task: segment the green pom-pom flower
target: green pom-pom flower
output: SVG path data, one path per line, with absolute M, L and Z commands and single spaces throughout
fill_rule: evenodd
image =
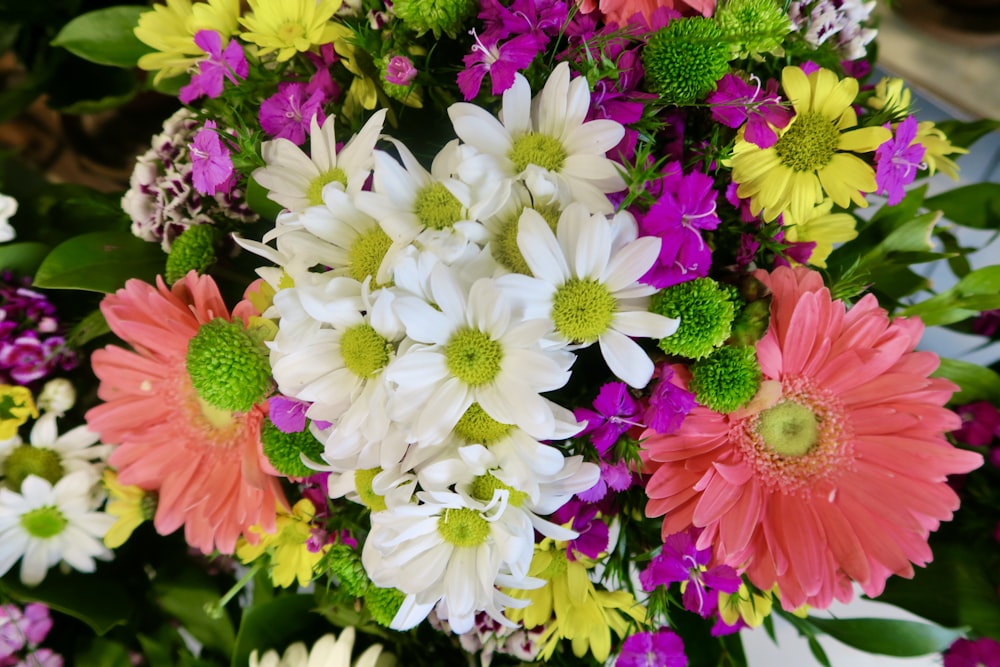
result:
M 221 318 L 217 318 L 201 326 L 189 343 L 186 358 L 186 367 L 194 388 L 201 399 L 213 407 L 226 411 L 247 412 L 271 390 L 272 382 L 267 348 L 244 329 L 239 319 L 229 322 Z
M 191 226 L 175 240 L 166 261 L 165 278 L 168 284 L 172 284 L 194 270 L 199 274 L 204 274 L 216 260 L 215 244 L 221 234 L 214 226 L 201 224 Z
M 11 490 L 19 492 L 23 481 L 30 475 L 35 475 L 49 482 L 54 485 L 61 479 L 65 471 L 60 456 L 55 450 L 23 444 L 13 449 L 4 462 L 4 471 L 6 484 Z
M 722 286 L 711 278 L 698 278 L 666 288 L 654 297 L 651 310 L 662 315 L 680 320 L 677 332 L 659 341 L 659 347 L 666 353 L 694 359 L 705 358 L 729 338 L 736 310 L 732 290 Z
M 718 24 L 711 19 L 700 17 L 672 19 L 669 24 L 651 37 L 641 55 L 648 88 L 659 95 L 665 102 L 679 105 L 690 104 L 704 97 L 714 89 L 716 82 L 729 70 L 730 49 Z
M 263 452 L 275 469 L 283 475 L 290 477 L 308 477 L 316 472 L 302 462 L 302 454 L 307 460 L 320 461 L 324 450 L 323 444 L 318 441 L 308 429 L 295 433 L 286 433 L 277 428 L 271 421 L 267 420 L 263 423 L 261 431 L 261 439 Z
M 429 31 L 438 39 L 442 33 L 454 38 L 478 11 L 479 3 L 474 0 L 396 0 L 393 4 L 394 14 L 419 36 Z
M 405 599 L 405 594 L 395 588 L 379 588 L 371 585 L 364 596 L 366 605 L 373 619 L 382 626 L 389 627 Z
M 784 38 L 792 29 L 791 21 L 781 5 L 775 0 L 730 0 L 718 8 L 715 18 L 731 48 L 731 55 L 743 58 L 753 55 L 779 51 Z
M 365 596 L 371 586 L 370 580 L 365 570 L 360 557 L 355 549 L 343 544 L 336 544 L 331 546 L 324 559 L 324 563 L 331 574 L 333 574 L 339 583 L 339 587 L 351 596 L 357 598 Z
M 694 392 L 699 403 L 717 412 L 724 413 L 732 412 L 752 399 L 757 393 L 761 379 L 761 372 L 754 347 L 737 347 L 725 346 L 717 350 L 710 356 L 692 365 L 691 369 L 692 377 L 688 388 Z

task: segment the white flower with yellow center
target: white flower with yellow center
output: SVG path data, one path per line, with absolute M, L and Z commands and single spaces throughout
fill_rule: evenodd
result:
M 111 445 L 99 444 L 99 435 L 82 424 L 60 435 L 56 422 L 58 415 L 50 411 L 35 421 L 30 434 L 30 444 L 24 443 L 19 436 L 0 442 L 0 472 L 5 478 L 6 486 L 16 491 L 27 477 L 33 474 L 55 483 L 66 474 L 81 471 L 90 475 L 95 482 L 99 479 L 105 462 L 111 450 Z
M 335 131 L 335 116 L 328 116 L 321 127 L 314 116 L 310 128 L 310 150 L 308 155 L 288 139 L 277 139 L 262 143 L 261 150 L 266 166 L 255 170 L 251 176 L 268 191 L 269 198 L 293 212 L 301 212 L 310 206 L 323 205 L 323 189 L 329 185 L 350 192 L 361 191 L 372 168 L 374 147 L 381 133 L 386 111 L 380 110 L 374 114 L 357 133 L 338 152 Z
M 332 634 L 323 635 L 309 650 L 303 642 L 292 643 L 281 656 L 276 650 L 270 650 L 261 655 L 255 649 L 250 656 L 249 667 L 395 667 L 396 661 L 394 656 L 383 651 L 383 646 L 379 644 L 372 645 L 352 661 L 352 656 L 355 639 L 355 629 L 349 625 L 341 631 L 339 638 Z
M 38 476 L 30 475 L 22 482 L 20 493 L 0 487 L 0 575 L 6 574 L 21 558 L 20 578 L 23 584 L 34 586 L 43 581 L 49 569 L 61 562 L 80 572 L 94 572 L 96 559 L 110 559 L 111 553 L 100 541 L 115 521 L 114 517 L 105 513 L 92 511 L 94 478 L 88 471 L 78 471 L 65 476 L 54 484 Z
M 649 297 L 657 289 L 638 282 L 658 258 L 660 238 L 638 236 L 634 219 L 627 213 L 620 213 L 610 220 L 602 215 L 591 215 L 582 204 L 571 204 L 560 216 L 556 234 L 537 212 L 526 208 L 519 222 L 518 246 L 534 277 L 511 273 L 496 281 L 507 291 L 521 295 L 527 305 L 525 317 L 548 317 L 557 338 L 570 347 L 585 347 L 597 342 L 611 371 L 630 386 L 642 388 L 649 382 L 654 369 L 653 362 L 632 337 L 661 339 L 675 332 L 679 321 L 648 311 Z
M 389 406 L 392 419 L 409 423 L 411 433 L 418 443 L 436 442 L 448 434 L 473 402 L 478 403 L 489 416 L 503 423 L 518 425 L 537 439 L 549 439 L 559 429 L 552 403 L 539 394 L 561 388 L 569 378 L 573 355 L 563 350 L 542 347 L 543 337 L 551 325 L 544 319 L 522 319 L 514 317 L 514 297 L 501 292 L 490 278 L 480 278 L 466 288 L 449 267 L 438 263 L 430 272 L 430 299 L 402 296 L 396 300 L 396 310 L 409 338 L 417 343 L 398 355 L 386 371 L 386 378 L 396 386 Z
M 489 204 L 481 203 L 481 213 L 488 216 L 508 200 L 515 180 L 523 181 L 540 204 L 582 202 L 593 211 L 610 213 L 613 209 L 605 194 L 622 190 L 625 186 L 618 163 L 606 157 L 606 153 L 620 142 L 624 134 L 623 125 L 607 119 L 586 121 L 590 106 L 590 94 L 586 77 L 579 77 L 571 81 L 569 65 L 561 62 L 553 71 L 540 94 L 533 101 L 527 80 L 518 74 L 512 87 L 503 93 L 501 114 L 499 120 L 480 107 L 469 103 L 454 103 L 448 111 L 458 137 L 480 153 L 463 161 L 459 169 L 460 178 L 482 189 Z

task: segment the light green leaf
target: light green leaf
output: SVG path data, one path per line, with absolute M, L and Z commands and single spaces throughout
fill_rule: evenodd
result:
M 72 238 L 58 245 L 44 260 L 36 273 L 34 285 L 43 288 L 76 289 L 109 293 L 123 286 L 127 279 L 134 277 L 151 282 L 158 273 L 162 273 L 166 258 L 158 245 L 142 241 L 128 232 L 94 232 Z
M 236 633 L 228 615 L 224 614 L 218 617 L 210 616 L 206 611 L 206 605 L 218 602 L 220 595 L 215 581 L 209 575 L 193 570 L 186 570 L 174 579 L 158 579 L 153 585 L 158 604 L 166 613 L 176 618 L 187 631 L 204 646 L 218 651 L 224 655 L 229 655 L 234 648 Z
M 971 121 L 948 120 L 936 123 L 936 127 L 944 132 L 953 146 L 968 148 L 979 139 L 1000 127 L 1000 120 L 983 119 L 969 122 Z
M 1000 404 L 1000 376 L 994 371 L 981 365 L 942 357 L 940 367 L 932 374 L 936 377 L 943 377 L 959 385 L 962 389 L 952 396 L 951 402 L 960 405 L 979 400 L 986 400 L 996 404 Z
M 841 642 L 865 652 L 899 657 L 912 657 L 942 652 L 956 639 L 963 636 L 964 632 L 945 628 L 933 624 L 914 621 L 875 618 L 829 619 L 809 617 L 809 620 L 815 627 Z
M 976 316 L 979 311 L 1000 308 L 1000 265 L 992 265 L 973 271 L 963 277 L 950 289 L 909 307 L 903 310 L 901 314 L 908 316 L 919 316 L 929 326 L 951 324 Z
M 135 67 L 140 57 L 155 50 L 135 37 L 133 30 L 138 23 L 139 15 L 150 10 L 146 6 L 116 6 L 89 12 L 73 19 L 63 27 L 53 40 L 51 45 L 63 47 L 81 58 L 99 64 L 128 68 Z
M 982 182 L 953 189 L 925 200 L 927 208 L 940 210 L 947 219 L 961 226 L 979 229 L 1000 229 L 1000 183 Z

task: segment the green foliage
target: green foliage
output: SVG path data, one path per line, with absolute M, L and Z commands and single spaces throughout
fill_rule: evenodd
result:
M 951 144 L 958 147 L 967 148 L 971 146 L 982 137 L 1000 128 L 1000 120 L 986 119 L 972 121 L 948 120 L 936 123 L 935 126 L 946 134 Z
M 993 370 L 980 365 L 953 359 L 942 358 L 939 368 L 935 371 L 934 376 L 946 378 L 959 385 L 962 389 L 953 395 L 951 403 L 960 405 L 979 400 L 986 400 L 996 404 L 1000 404 L 1000 376 Z
M 0 266 L 5 270 L 10 270 L 22 275 L 33 275 L 38 267 L 50 250 L 49 246 L 42 243 L 30 242 L 17 242 L 0 245 Z
M 810 617 L 808 621 L 821 631 L 847 645 L 865 652 L 896 657 L 912 657 L 942 652 L 956 639 L 963 635 L 962 631 L 948 629 L 934 624 L 906 620 L 873 618 L 831 619 Z
M 248 664 L 250 655 L 254 649 L 262 652 L 272 648 L 282 649 L 300 637 L 308 636 L 310 629 L 323 628 L 329 629 L 320 615 L 313 613 L 317 605 L 312 595 L 300 594 L 281 596 L 265 603 L 248 608 L 243 616 L 232 652 L 231 667 L 243 667 Z M 288 619 L 296 619 L 291 624 Z
M 78 667 L 131 667 L 132 663 L 130 659 L 128 648 L 120 643 L 101 638 L 96 638 L 88 644 L 86 648 L 75 655 L 73 663 Z
M 158 606 L 170 616 L 177 619 L 193 637 L 206 647 L 215 650 L 224 655 L 230 655 L 236 643 L 236 635 L 232 621 L 224 614 L 216 616 L 208 615 L 205 607 L 218 601 L 220 595 L 216 581 L 204 572 L 196 569 L 186 569 L 175 575 L 169 576 L 161 575 L 154 583 L 154 593 Z
M 125 624 L 132 613 L 134 600 L 123 584 L 105 573 L 99 568 L 97 573 L 72 572 L 65 575 L 56 569 L 49 571 L 43 582 L 33 588 L 21 584 L 16 567 L 0 581 L 0 591 L 21 602 L 41 602 L 53 609 L 66 614 L 86 623 L 96 634 L 103 635 L 116 626 Z
M 919 316 L 927 326 L 931 326 L 949 324 L 977 316 L 980 311 L 1000 308 L 1000 265 L 993 265 L 976 270 L 963 277 L 952 288 L 902 310 L 901 314 L 908 316 Z
M 72 238 L 58 245 L 43 261 L 35 277 L 35 285 L 44 288 L 60 288 L 110 293 L 123 286 L 127 279 L 134 278 L 152 282 L 163 263 L 163 256 L 159 246 L 142 241 L 128 232 L 94 232 Z
M 944 217 L 964 227 L 979 229 L 1000 229 L 1000 183 L 983 182 L 952 189 L 925 200 L 924 204 L 928 209 L 941 211 Z
M 52 46 L 59 46 L 88 61 L 99 64 L 127 68 L 135 67 L 140 57 L 154 50 L 134 36 L 133 29 L 138 23 L 139 15 L 150 8 L 142 6 L 127 6 L 123 5 L 92 11 L 75 18 L 65 25 L 51 42 Z

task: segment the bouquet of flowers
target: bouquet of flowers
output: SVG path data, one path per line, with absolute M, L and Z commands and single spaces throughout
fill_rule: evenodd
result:
M 925 325 L 996 334 L 1000 267 L 971 268 L 953 229 L 997 227 L 1000 185 L 978 184 L 931 196 L 918 179 L 958 173 L 954 159 L 998 123 L 919 122 L 903 81 L 873 75 L 874 4 L 843 0 L 394 0 L 167 0 L 166 5 L 98 7 L 60 25 L 42 51 L 54 50 L 127 82 L 124 95 L 93 89 L 71 112 L 116 108 L 138 92 L 175 99 L 149 147 L 136 156 L 127 191 L 107 194 L 33 177 L 5 156 L 0 291 L 0 559 L 2 664 L 293 665 L 477 664 L 745 665 L 740 629 L 770 631 L 779 616 L 807 637 L 819 664 L 830 664 L 815 636 L 826 634 L 871 652 L 903 656 L 945 651 L 948 666 L 994 664 L 1000 640 L 997 467 L 1000 379 L 995 371 L 918 349 Z M 830 619 L 816 613 L 861 595 L 886 599 L 929 620 Z M 935 292 L 915 266 L 948 261 L 956 286 Z M 925 587 L 935 579 L 955 593 L 950 604 Z M 962 500 L 973 507 L 933 537 Z

